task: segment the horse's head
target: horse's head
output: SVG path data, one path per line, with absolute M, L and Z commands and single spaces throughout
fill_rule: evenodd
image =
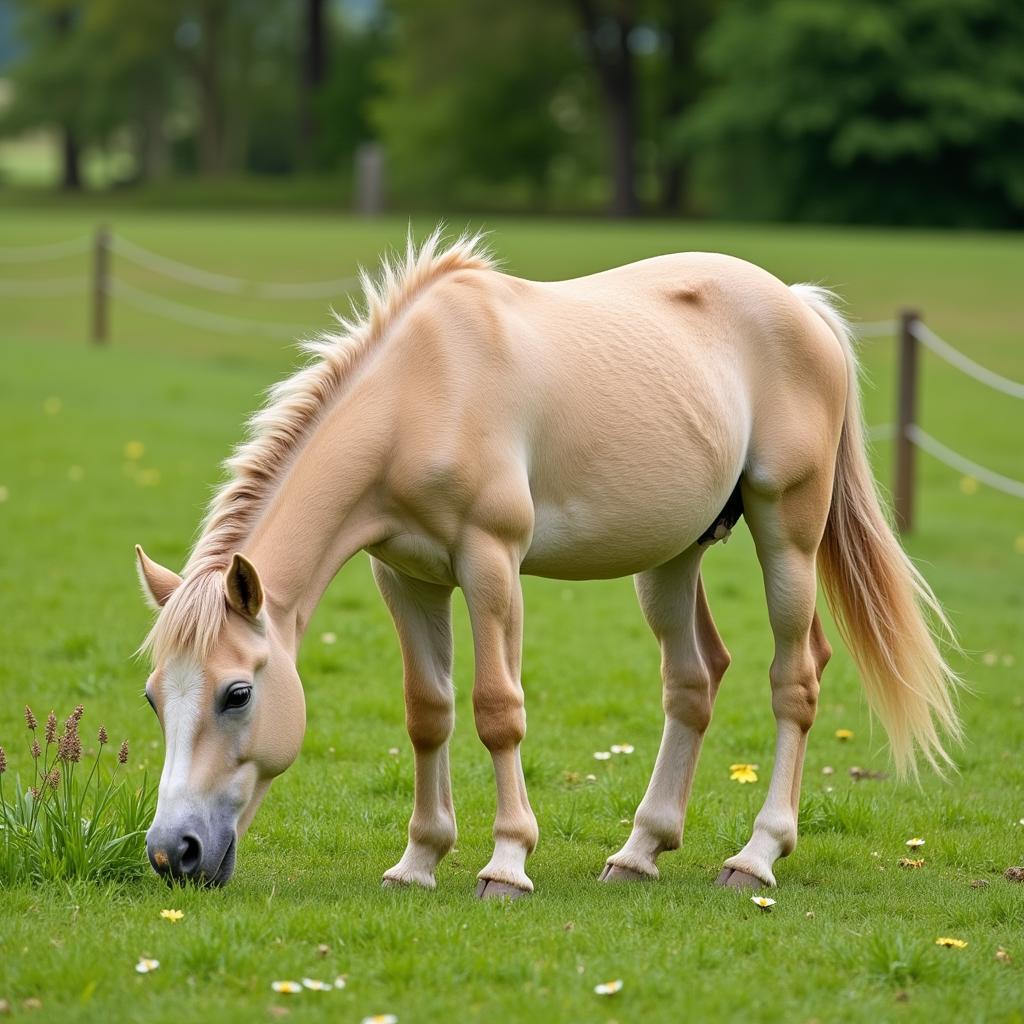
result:
M 237 841 L 249 825 L 272 780 L 295 760 L 305 731 L 305 709 L 301 683 L 292 658 L 264 608 L 264 591 L 254 565 L 236 553 L 227 569 L 210 569 L 189 574 L 186 580 L 151 560 L 137 547 L 138 569 L 144 593 L 160 614 L 147 642 L 155 667 L 146 684 L 146 697 L 160 720 L 165 740 L 165 756 L 155 817 L 146 837 L 151 865 L 162 876 L 223 884 L 231 878 L 235 864 Z

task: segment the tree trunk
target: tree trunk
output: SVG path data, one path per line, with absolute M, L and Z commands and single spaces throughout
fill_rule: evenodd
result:
M 710 22 L 712 5 L 705 0 L 692 0 L 686 4 L 670 4 L 665 28 L 669 46 L 662 124 L 670 128 L 680 119 L 698 92 L 700 77 L 697 68 L 696 53 L 698 41 Z M 686 203 L 688 190 L 688 160 L 684 153 L 665 151 L 663 147 L 661 192 L 659 205 L 664 213 L 679 212 L 680 203 Z
M 609 146 L 609 168 L 612 187 L 611 213 L 618 216 L 633 217 L 640 211 L 636 190 L 636 167 L 635 154 L 636 134 L 634 69 L 628 43 L 632 22 L 625 12 L 601 17 L 592 0 L 576 0 L 591 59 L 600 83 L 605 109 Z M 610 25 L 613 31 L 604 31 Z
M 325 26 L 325 0 L 305 0 L 305 43 L 302 56 L 301 81 L 302 87 L 300 133 L 300 152 L 303 164 L 311 168 L 316 162 L 316 146 L 319 127 L 317 117 L 316 104 L 320 89 L 326 77 L 327 65 L 327 32 Z
M 224 109 L 223 85 L 220 72 L 222 60 L 221 46 L 224 23 L 225 8 L 221 0 L 206 0 L 201 7 L 202 44 L 196 67 L 201 113 L 199 140 L 199 156 L 200 170 L 204 175 L 215 176 L 222 174 L 226 168 L 226 117 Z
M 635 124 L 632 71 L 621 76 L 612 88 L 606 90 L 606 102 L 608 116 L 613 189 L 611 211 L 615 215 L 625 217 L 636 216 L 640 210 L 636 192 Z
M 61 188 L 66 191 L 77 191 L 81 189 L 80 151 L 77 137 L 73 128 L 65 125 L 62 132 L 62 173 Z

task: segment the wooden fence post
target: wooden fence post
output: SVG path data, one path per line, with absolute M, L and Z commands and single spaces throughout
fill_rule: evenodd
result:
M 916 449 L 911 437 L 911 429 L 916 422 L 918 381 L 919 347 L 914 328 L 920 317 L 918 311 L 902 310 L 899 317 L 899 351 L 894 470 L 894 497 L 896 525 L 901 533 L 908 533 L 913 529 L 914 513 Z
M 97 345 L 104 345 L 108 340 L 108 332 L 109 326 L 108 309 L 110 289 L 110 238 L 109 229 L 104 225 L 100 225 L 95 231 L 93 251 L 93 291 L 92 342 Z

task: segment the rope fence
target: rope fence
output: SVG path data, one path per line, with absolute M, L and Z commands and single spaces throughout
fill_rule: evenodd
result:
M 110 237 L 111 250 L 129 262 L 148 270 L 200 288 L 225 294 L 275 300 L 330 298 L 346 292 L 359 282 L 356 276 L 320 281 L 288 283 L 276 282 L 259 282 L 210 272 L 156 253 L 115 234 Z
M 138 288 L 111 272 L 111 255 L 132 266 L 199 289 L 233 296 L 280 301 L 341 297 L 360 282 L 357 276 L 306 282 L 265 282 L 217 273 L 164 256 L 100 226 L 91 239 L 87 234 L 52 243 L 17 247 L 0 247 L 0 265 L 34 264 L 62 260 L 92 251 L 92 274 L 27 280 L 0 278 L 0 297 L 55 297 L 92 292 L 92 340 L 99 345 L 108 340 L 108 302 L 113 297 L 141 311 L 189 326 L 225 334 L 290 339 L 309 331 L 308 327 L 215 313 Z M 913 524 L 917 449 L 921 450 L 948 467 L 969 476 L 1006 495 L 1024 499 L 1024 483 L 983 466 L 931 436 L 916 421 L 920 350 L 922 346 L 970 379 L 1010 397 L 1024 400 L 1024 384 L 1006 377 L 978 363 L 934 332 L 915 311 L 903 311 L 897 319 L 863 322 L 852 327 L 858 341 L 895 336 L 898 342 L 897 422 L 874 425 L 866 430 L 870 440 L 891 440 L 895 443 L 894 488 L 896 518 L 901 530 L 909 531 Z
M 272 338 L 295 338 L 310 329 L 304 326 L 246 319 L 214 313 L 168 299 L 151 293 L 114 278 L 108 282 L 109 294 L 122 299 L 128 304 L 142 311 L 154 314 L 186 325 L 227 334 L 237 334 L 253 333 Z

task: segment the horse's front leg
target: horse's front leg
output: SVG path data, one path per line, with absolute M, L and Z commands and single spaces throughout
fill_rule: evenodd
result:
M 415 789 L 413 813 L 409 823 L 407 847 L 400 861 L 383 875 L 384 885 L 415 884 L 435 888 L 435 867 L 456 842 L 456 825 L 450 785 L 448 745 L 454 722 L 454 696 L 452 678 L 451 588 L 425 583 L 401 574 L 375 559 L 372 567 L 379 589 L 392 614 L 400 641 L 404 664 L 404 682 L 407 727 L 415 755 Z
M 497 811 L 494 826 L 495 849 L 491 860 L 479 873 L 477 895 L 482 898 L 517 897 L 533 891 L 533 884 L 525 872 L 525 860 L 537 845 L 538 827 L 527 796 L 519 751 L 526 727 L 523 691 L 520 678 L 523 610 L 517 547 L 475 530 L 459 556 L 459 580 L 465 594 L 474 637 L 475 663 L 473 702 L 477 734 L 492 755 L 497 789 Z

